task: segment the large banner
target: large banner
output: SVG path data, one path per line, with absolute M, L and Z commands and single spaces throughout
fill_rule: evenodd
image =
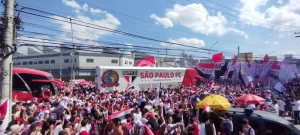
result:
M 249 80 L 248 75 L 250 67 L 249 69 L 249 63 L 247 62 L 242 62 L 240 63 L 241 65 L 240 73 L 244 83 L 247 85 L 248 85 L 251 80 Z
M 209 79 L 215 75 L 211 76 L 213 73 L 214 75 L 215 68 L 215 64 L 213 63 L 199 63 L 196 68 L 197 72 L 198 70 L 199 75 L 207 79 Z
M 215 67 L 214 63 L 199 63 L 197 67 L 197 69 L 203 73 L 204 74 L 212 74 L 215 68 Z
M 295 64 L 281 63 L 280 65 L 279 78 L 281 82 L 285 82 L 296 77 L 297 71 L 296 65 Z

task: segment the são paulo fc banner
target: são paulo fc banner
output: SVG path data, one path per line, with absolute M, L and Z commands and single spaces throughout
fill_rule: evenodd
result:
M 136 62 L 136 65 L 139 67 L 154 67 L 156 63 L 154 57 L 152 56 L 148 56 L 150 57 L 146 57 Z

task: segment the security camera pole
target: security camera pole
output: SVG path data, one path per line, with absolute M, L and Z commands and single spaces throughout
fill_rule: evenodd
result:
M 0 80 L 1 82 L 0 93 L 1 91 L 0 109 L 2 113 L 1 116 L 1 120 L 3 120 L 3 122 L 1 126 L 0 127 L 1 129 L 6 128 L 11 118 L 11 111 L 10 111 L 12 87 L 12 53 L 14 50 L 13 44 L 14 28 L 14 23 L 13 25 L 14 19 L 14 4 L 15 0 L 5 0 L 4 23 L 3 21 L 4 28 L 2 32 L 4 35 L 3 34 L 4 41 L 1 45 L 0 53 L 2 61 L 1 70 Z

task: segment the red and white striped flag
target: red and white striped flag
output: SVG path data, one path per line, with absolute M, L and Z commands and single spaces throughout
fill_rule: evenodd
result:
M 206 103 L 203 108 L 203 112 L 201 113 L 206 112 L 210 112 L 211 110 L 211 109 Z
M 116 118 L 118 118 L 122 121 L 120 122 L 126 122 L 127 118 L 126 120 L 126 115 L 128 115 L 132 113 L 130 112 L 134 109 L 132 108 L 131 108 L 128 106 L 123 109 L 117 112 L 113 113 L 112 114 L 108 116 L 108 120 L 111 121 Z
M 210 85 L 209 86 L 208 90 L 211 91 L 215 83 L 214 84 L 214 80 L 212 80 Z
M 200 131 L 198 122 L 196 121 L 194 121 L 194 130 L 193 135 L 199 135 L 199 131 Z

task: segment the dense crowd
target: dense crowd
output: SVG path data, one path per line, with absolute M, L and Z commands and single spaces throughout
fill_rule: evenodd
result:
M 296 125 L 300 120 L 299 116 L 300 108 L 300 103 L 298 90 L 300 87 L 300 80 L 296 79 L 286 85 L 286 90 L 282 93 L 263 89 L 258 83 L 247 87 L 237 84 L 233 84 L 228 81 L 224 80 L 215 83 L 215 87 L 210 91 L 209 86 L 210 82 L 205 82 L 196 87 L 173 86 L 158 88 L 152 88 L 146 91 L 141 91 L 137 90 L 133 87 L 123 92 L 115 91 L 103 93 L 95 89 L 93 83 L 81 85 L 77 84 L 73 85 L 65 85 L 63 90 L 57 95 L 51 95 L 40 100 L 35 98 L 26 102 L 21 102 L 14 100 L 12 111 L 13 113 L 13 119 L 9 124 L 4 134 L 9 135 L 166 135 L 177 135 L 181 134 L 192 135 L 218 135 L 216 134 L 231 135 L 233 132 L 233 128 L 238 126 L 240 134 L 249 135 L 254 135 L 255 133 L 248 120 L 244 119 L 240 125 L 233 125 L 230 114 L 222 111 L 209 111 L 208 109 L 197 111 L 196 104 L 212 93 L 224 96 L 229 100 L 233 107 L 246 107 L 239 104 L 234 100 L 240 96 L 249 93 L 257 95 L 267 99 L 267 103 L 259 105 L 252 105 L 256 109 L 264 110 L 276 113 L 281 116 L 294 114 Z

